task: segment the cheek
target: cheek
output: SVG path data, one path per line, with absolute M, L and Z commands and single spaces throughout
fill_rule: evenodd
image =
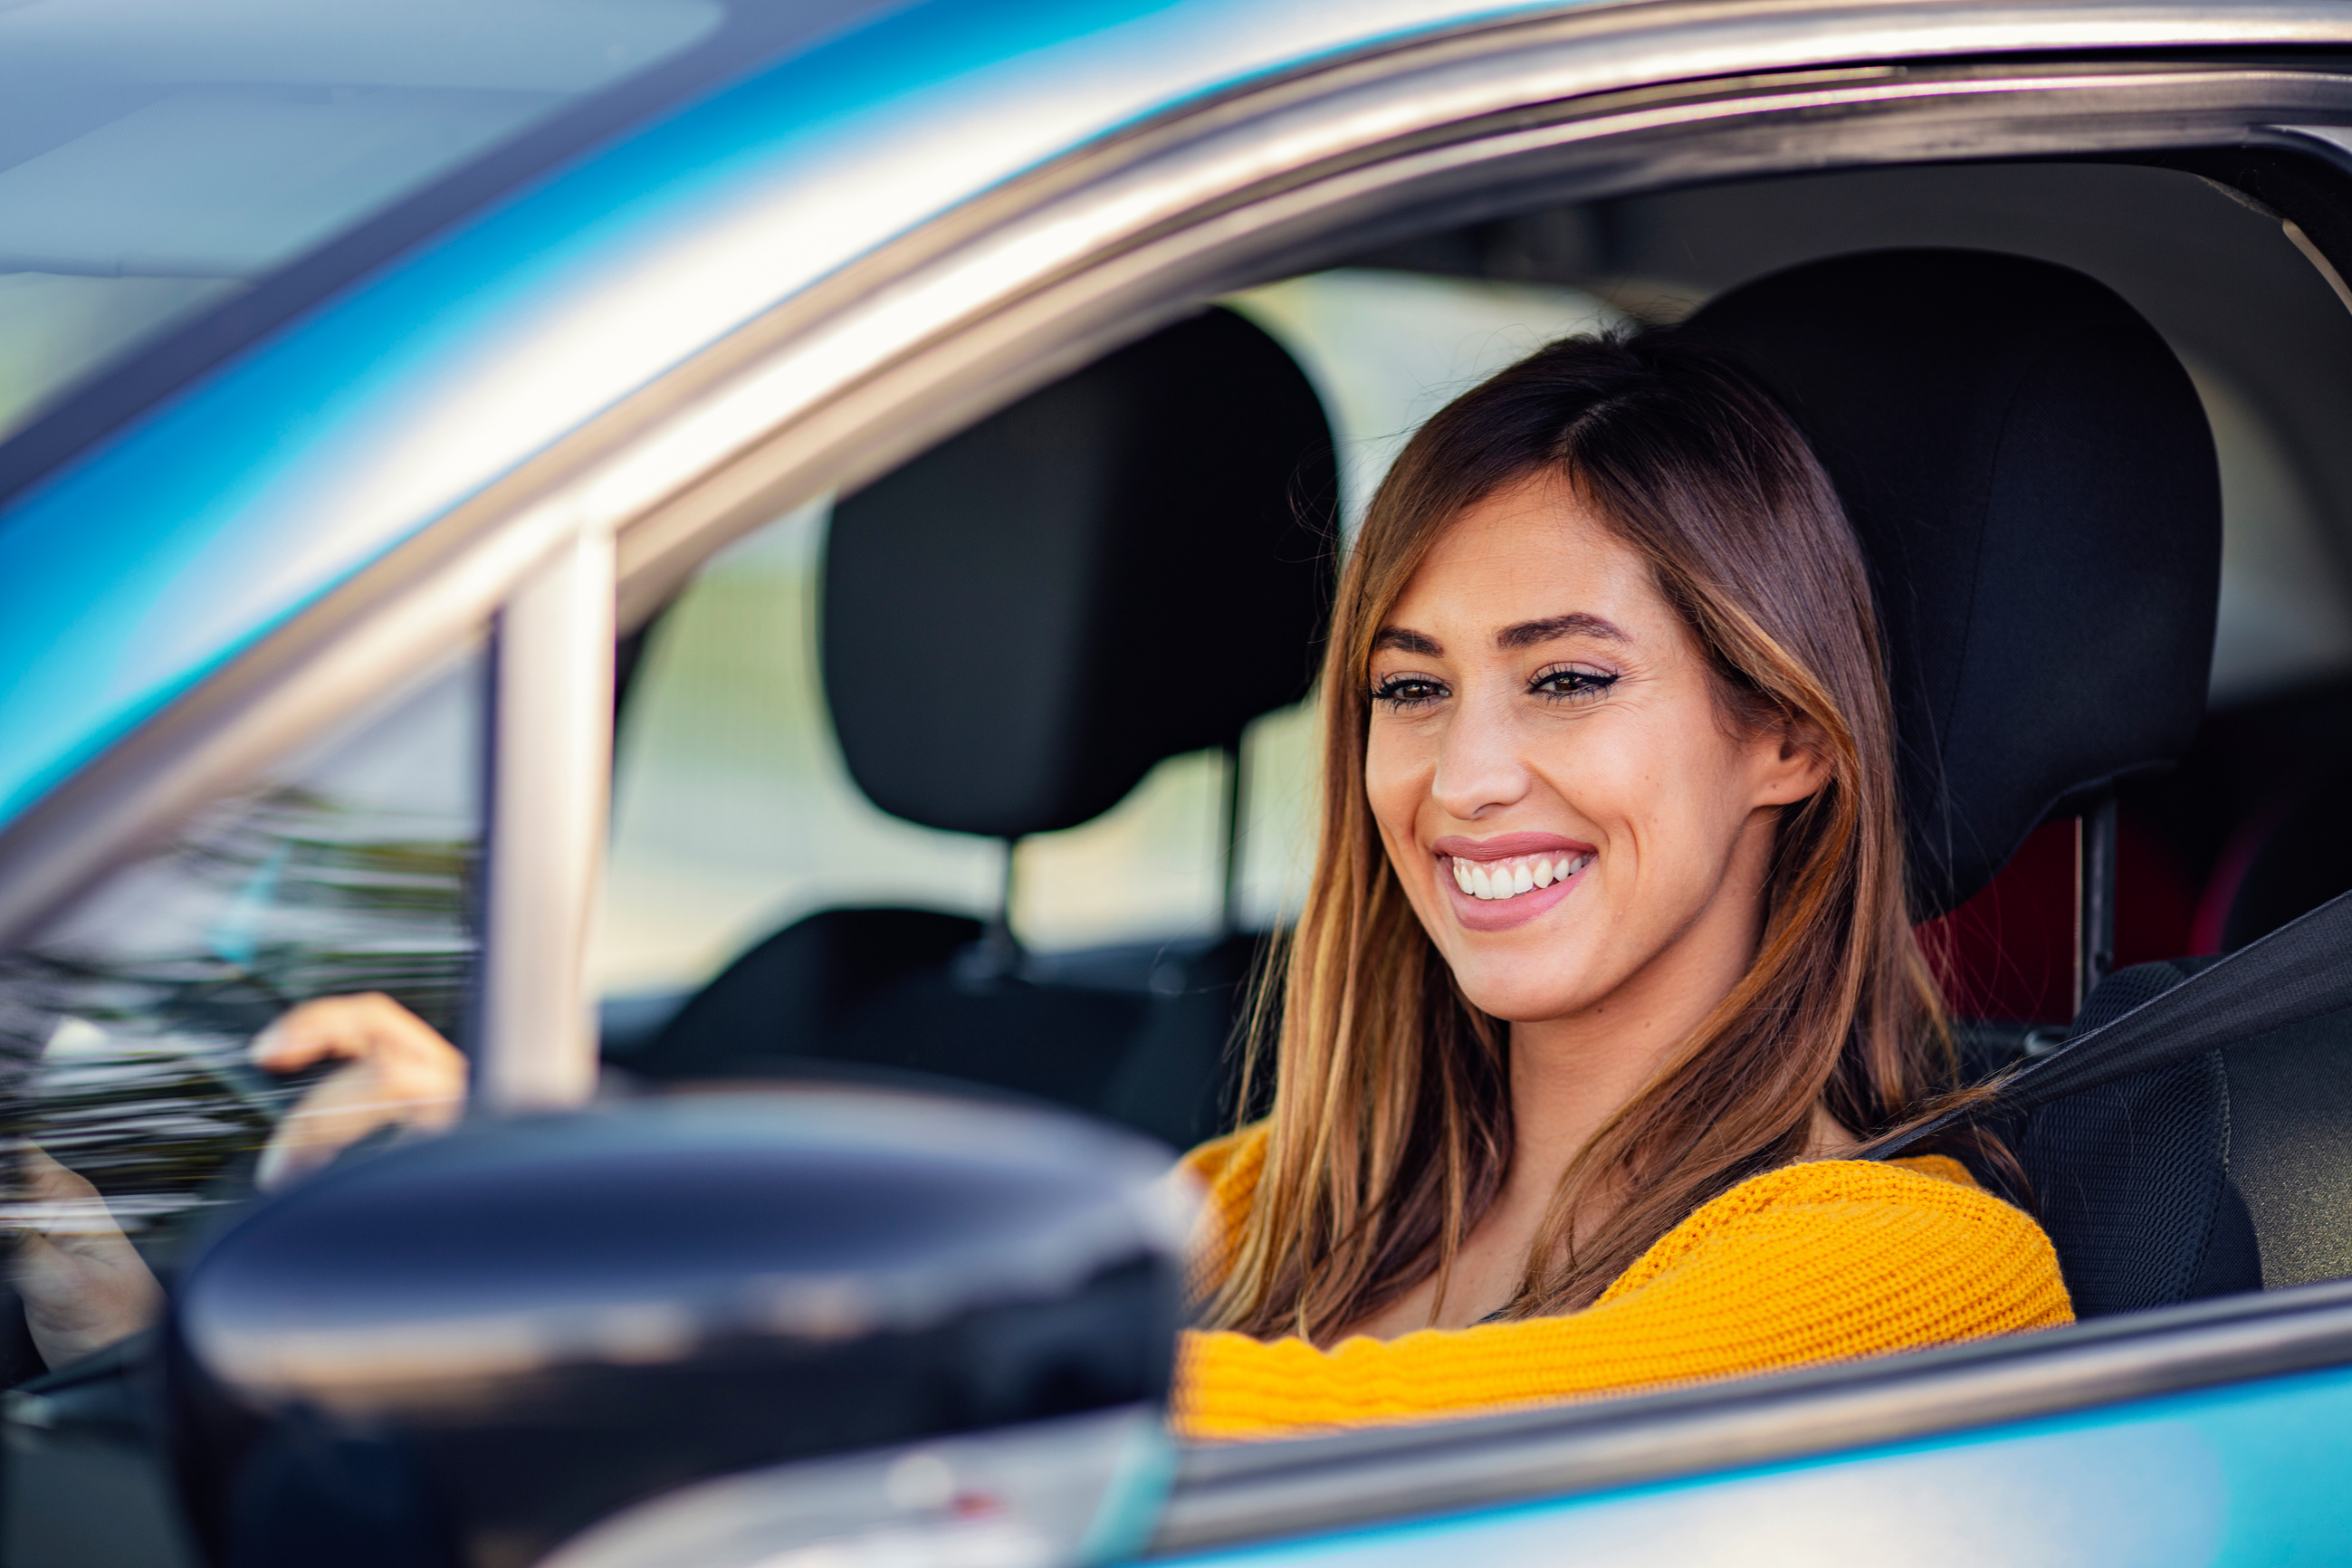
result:
M 1409 840 L 1421 805 L 1429 793 L 1433 769 L 1427 749 L 1411 733 L 1400 733 L 1400 727 L 1374 722 L 1368 732 L 1364 777 L 1366 795 L 1374 816 L 1384 833 L 1395 839 Z
M 1662 875 L 1670 880 L 1700 874 L 1719 860 L 1748 816 L 1748 780 L 1737 745 L 1722 734 L 1707 710 L 1696 717 L 1670 710 L 1627 715 L 1605 732 L 1583 732 L 1572 726 L 1541 748 L 1538 768 L 1552 789 L 1616 851 L 1621 872 L 1633 872 L 1643 883 Z
M 1563 723 L 1532 738 L 1524 754 L 1531 769 L 1572 814 L 1580 833 L 1599 832 L 1604 842 L 1622 848 L 1642 844 L 1674 815 L 1672 796 L 1681 788 L 1672 746 L 1651 716 L 1628 712 L 1598 716 L 1601 723 Z
M 1720 877 L 1751 811 L 1751 783 L 1738 742 L 1725 735 L 1710 712 L 1676 725 L 1653 755 L 1651 775 L 1642 786 L 1648 806 L 1637 829 L 1658 871 L 1671 880 L 1710 885 Z

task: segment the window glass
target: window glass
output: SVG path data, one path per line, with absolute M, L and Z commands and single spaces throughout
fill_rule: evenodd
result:
M 35 0 L 0 7 L 0 436 L 25 421 L 64 385 L 192 310 L 232 296 L 262 275 L 573 101 L 688 47 L 726 16 L 714 0 Z
M 851 783 L 830 732 L 815 660 L 816 587 L 827 510 L 820 505 L 793 513 L 714 558 L 652 631 L 619 736 L 614 846 L 593 972 L 608 1000 L 608 1023 L 656 1017 L 761 936 L 820 908 L 896 905 L 985 916 L 1003 896 L 1003 848 L 996 842 L 923 828 L 884 816 Z M 1454 395 L 1546 341 L 1620 319 L 1592 297 L 1570 289 L 1346 269 L 1288 280 L 1227 301 L 1286 343 L 1318 386 L 1342 450 L 1342 507 L 1349 529 L 1410 431 Z M 1119 805 L 1087 825 L 1022 841 L 1013 877 L 1013 928 L 1034 952 L 1213 936 L 1223 920 L 1225 759 L 1206 752 L 1165 760 Z M 1310 703 L 1261 718 L 1245 736 L 1238 913 L 1244 930 L 1281 925 L 1302 898 L 1312 850 L 1314 734 Z
M 462 1043 L 475 948 L 470 890 L 481 828 L 483 658 L 476 653 L 432 674 L 365 719 L 192 822 L 164 847 L 113 875 L 35 940 L 0 957 L 0 1046 L 7 1064 L 11 1131 L 97 1186 L 112 1218 L 158 1269 L 168 1269 L 173 1246 L 209 1205 L 242 1194 L 250 1159 L 308 1079 L 281 1082 L 247 1063 L 252 1037 L 295 1003 L 324 995 L 380 990 Z

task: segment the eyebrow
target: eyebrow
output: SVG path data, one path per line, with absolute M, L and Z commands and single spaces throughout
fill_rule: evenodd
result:
M 1563 637 L 1580 636 L 1628 644 L 1633 639 L 1612 623 L 1597 616 L 1578 612 L 1545 619 L 1514 624 L 1497 634 L 1496 645 L 1505 650 L 1534 647 Z M 1391 626 L 1381 628 L 1371 644 L 1374 652 L 1389 649 L 1432 657 L 1441 657 L 1444 649 L 1435 638 L 1409 628 Z
M 1405 628 L 1391 626 L 1383 627 L 1375 637 L 1372 646 L 1373 651 L 1393 649 L 1403 652 L 1433 657 L 1443 656 L 1443 647 L 1436 640 L 1423 634 Z
M 1496 637 L 1497 647 L 1515 650 L 1536 646 L 1564 637 L 1578 636 L 1621 643 L 1632 642 L 1630 637 L 1612 623 L 1597 616 L 1580 612 L 1539 620 L 1518 623 L 1504 629 Z

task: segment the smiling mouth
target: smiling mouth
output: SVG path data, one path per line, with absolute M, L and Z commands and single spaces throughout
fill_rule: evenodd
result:
M 1474 861 L 1456 857 L 1447 857 L 1454 879 L 1463 892 L 1479 900 L 1496 901 L 1510 900 L 1570 879 L 1592 861 L 1594 851 L 1574 853 L 1556 852 L 1500 859 Z

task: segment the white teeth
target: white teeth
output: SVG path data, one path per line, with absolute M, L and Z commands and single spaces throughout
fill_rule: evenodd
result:
M 1450 870 L 1458 888 L 1467 895 L 1486 900 L 1507 900 L 1570 879 L 1591 861 L 1591 853 L 1557 858 L 1517 858 L 1503 862 L 1475 862 L 1457 858 L 1450 858 Z

